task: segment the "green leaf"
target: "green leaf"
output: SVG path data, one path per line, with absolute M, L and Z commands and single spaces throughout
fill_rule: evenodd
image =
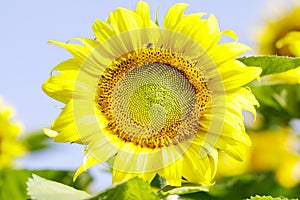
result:
M 300 117 L 300 86 L 297 84 L 283 84 L 265 85 L 254 82 L 248 84 L 261 106 L 256 109 L 263 117 L 263 119 L 260 127 L 255 127 L 255 129 L 261 130 L 266 129 L 273 128 L 273 126 L 288 126 L 291 119 Z M 262 68 L 262 72 L 261 76 L 269 75 L 283 72 L 300 67 L 300 58 L 277 56 L 261 56 L 243 57 L 238 59 L 246 65 L 249 66 L 257 66 Z M 293 83 L 287 81 L 285 83 Z M 247 127 L 251 129 L 253 127 Z
M 25 145 L 28 151 L 34 151 L 41 150 L 47 148 L 48 148 L 50 143 L 47 141 L 50 141 L 50 138 L 45 135 L 41 130 L 40 130 L 30 133 L 26 134 L 22 139 L 22 141 Z
M 286 188 L 281 186 L 276 182 L 274 174 L 275 173 L 269 172 L 267 173 L 262 173 L 246 174 L 238 176 L 224 178 L 217 180 L 216 184 L 210 187 L 208 192 L 199 192 L 187 194 L 180 195 L 180 199 L 185 200 L 196 200 L 200 199 L 211 200 L 225 200 L 223 199 L 237 200 L 246 199 L 252 196 L 259 195 L 270 195 L 276 197 L 284 196 L 284 197 L 292 199 L 300 196 L 300 184 L 292 188 Z
M 115 185 L 98 194 L 94 195 L 90 200 L 100 200 L 104 199 L 115 200 L 125 199 L 132 200 L 130 199 L 137 200 L 145 200 L 143 199 L 152 200 L 158 200 L 160 199 L 158 195 L 151 191 L 149 183 L 145 182 L 141 179 L 136 177 L 120 184 Z
M 250 200 L 289 200 L 286 198 L 282 197 L 278 197 L 274 198 L 270 196 L 262 196 L 256 195 L 255 197 L 251 197 Z
M 34 199 L 53 200 L 62 199 L 66 199 L 79 200 L 86 199 L 90 197 L 90 194 L 80 190 L 77 190 L 69 186 L 53 181 L 42 178 L 34 174 L 33 173 L 33 178 L 29 178 L 28 182 L 27 183 L 28 194 Z
M 26 182 L 30 176 L 31 177 L 33 173 L 46 178 L 61 182 L 65 184 L 69 185 L 78 189 L 86 189 L 93 179 L 87 174 L 78 178 L 74 183 L 73 178 L 74 172 L 70 171 L 43 170 L 31 170 L 33 171 L 27 170 L 5 169 L 0 169 L 0 199 L 6 200 L 4 199 L 23 200 L 29 198 L 27 194 L 26 186 Z
M 161 178 L 157 173 L 151 182 L 150 185 L 151 187 L 160 189 L 164 186 L 162 186 Z
M 240 61 L 244 63 L 245 65 L 250 66 L 255 66 L 260 67 L 262 68 L 262 72 L 261 76 L 267 75 L 270 74 L 284 72 L 295 68 L 300 66 L 300 58 L 289 57 L 277 56 L 254 56 L 250 57 L 244 57 L 237 59 Z
M 251 86 L 251 90 L 256 97 L 260 104 L 260 107 L 257 108 L 257 110 L 264 118 L 264 123 L 261 129 L 268 129 L 275 125 L 278 126 L 287 126 L 292 118 L 300 118 L 300 85 L 275 85 L 273 86 L 261 86 L 259 87 Z
M 176 187 L 170 186 L 169 185 L 165 187 L 160 191 L 159 192 L 162 196 L 175 195 L 180 195 L 194 193 L 202 191 L 206 192 L 208 191 L 208 187 L 198 185 L 187 183 L 188 184 L 184 184 L 180 187 Z

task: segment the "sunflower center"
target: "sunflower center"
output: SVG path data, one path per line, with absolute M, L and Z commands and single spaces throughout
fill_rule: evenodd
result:
M 129 100 L 129 110 L 131 119 L 135 122 L 141 126 L 149 126 L 156 127 L 154 126 L 163 127 L 164 123 L 172 124 L 177 122 L 180 118 L 181 110 L 179 102 L 176 97 L 174 93 L 164 86 L 165 85 L 154 83 L 151 83 L 140 86 L 142 87 L 137 88 L 131 96 Z
M 154 149 L 178 143 L 183 140 L 191 139 L 197 132 L 201 115 L 205 110 L 209 100 L 210 96 L 205 79 L 201 76 L 201 72 L 197 69 L 188 60 L 177 54 L 163 49 L 144 48 L 126 54 L 115 60 L 104 73 L 99 80 L 96 102 L 99 109 L 108 121 L 107 129 L 114 134 L 126 142 L 131 142 L 140 146 Z

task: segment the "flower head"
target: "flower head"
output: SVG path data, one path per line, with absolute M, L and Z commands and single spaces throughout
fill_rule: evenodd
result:
M 257 32 L 259 36 L 258 39 L 258 48 L 260 54 L 275 55 L 283 56 L 300 57 L 300 20 L 299 22 L 300 14 L 300 6 L 292 3 L 288 1 L 285 1 L 282 7 L 287 6 L 287 2 L 289 2 L 288 6 L 289 5 L 294 5 L 289 9 L 283 9 L 280 6 L 280 14 L 272 14 L 276 18 L 268 20 L 268 24 L 266 25 Z M 296 84 L 300 83 L 300 65 L 299 67 L 284 72 L 267 75 L 262 77 L 261 84 L 265 85 L 288 84 Z M 287 10 L 283 13 L 282 10 Z
M 216 18 L 212 15 L 203 20 L 204 13 L 183 14 L 187 4 L 177 4 L 170 8 L 165 17 L 163 27 L 160 27 L 150 19 L 149 4 L 139 0 L 135 11 L 119 8 L 110 14 L 105 23 L 97 19 L 92 27 L 97 40 L 81 38 L 71 39 L 79 41 L 83 45 L 50 41 L 70 51 L 74 57 L 53 68 L 59 74 L 53 75 L 43 84 L 43 90 L 50 96 L 66 104 L 60 115 L 53 123 L 51 129 L 45 129 L 45 133 L 53 137 L 56 142 L 74 142 L 86 145 L 86 154 L 84 162 L 76 172 L 75 177 L 91 166 L 107 161 L 113 169 L 113 182 L 117 182 L 138 176 L 150 181 L 157 174 L 165 178 L 170 185 L 179 186 L 183 180 L 206 185 L 211 185 L 216 172 L 218 150 L 222 150 L 239 160 L 243 159 L 243 151 L 241 147 L 251 143 L 245 131 L 243 123 L 242 109 L 255 112 L 253 105 L 258 103 L 250 91 L 243 86 L 259 76 L 261 68 L 247 67 L 234 58 L 250 48 L 235 41 L 222 44 L 218 44 L 222 35 L 227 35 L 236 40 L 235 34 L 229 30 L 220 32 Z
M 268 20 L 268 24 L 261 30 L 260 36 L 258 41 L 259 43 L 259 53 L 264 54 L 299 57 L 300 55 L 300 20 L 299 22 L 300 14 L 300 5 L 294 5 L 292 9 L 288 9 L 284 12 L 282 12 L 283 9 L 281 8 L 281 15 L 274 15 L 277 17 L 274 19 Z
M 6 167 L 10 166 L 11 163 L 14 157 L 22 155 L 25 151 L 25 147 L 19 142 L 17 141 L 17 137 L 20 133 L 21 132 L 21 128 L 19 124 L 15 123 L 12 119 L 13 115 L 13 109 L 7 106 L 3 103 L 1 97 L 0 100 L 0 169 Z

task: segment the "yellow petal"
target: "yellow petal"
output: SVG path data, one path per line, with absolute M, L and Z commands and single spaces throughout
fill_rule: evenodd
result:
M 246 150 L 247 146 L 242 144 L 236 143 L 238 144 L 232 144 L 226 145 L 226 147 L 224 149 L 227 153 L 235 159 L 239 161 L 241 161 L 245 160 L 247 150 L 246 152 Z
M 87 169 L 97 164 L 99 164 L 98 160 L 93 156 L 91 155 L 87 157 L 86 156 L 84 162 L 77 170 L 74 175 L 73 180 L 74 182 L 80 174 L 85 171 L 87 171 Z
M 112 181 L 113 183 L 117 183 L 122 182 L 128 180 L 137 176 L 138 175 L 133 173 L 127 172 L 123 172 L 116 169 L 113 169 L 112 174 Z
M 215 46 L 220 40 L 222 34 L 219 29 L 218 21 L 214 15 L 210 15 L 207 20 L 202 20 L 202 23 L 198 37 L 198 40 L 197 40 L 205 50 L 209 51 L 209 49 Z
M 256 118 L 256 110 L 254 106 L 254 105 L 259 106 L 259 103 L 249 88 L 241 88 L 236 91 L 236 92 L 231 94 L 232 98 L 234 98 L 239 102 L 241 109 L 248 111 L 252 113 L 254 117 L 254 121 Z
M 231 136 L 227 137 L 224 136 L 223 133 L 215 140 L 217 141 L 214 146 L 218 149 L 226 152 L 232 157 L 237 160 L 242 161 L 246 158 L 245 157 L 250 145 L 251 145 L 251 141 L 249 137 L 244 131 L 242 132 L 237 132 L 231 131 L 230 133 L 229 131 L 227 135 L 233 134 Z M 241 142 L 242 138 L 244 138 L 243 141 L 242 140 Z
M 222 34 L 230 37 L 235 40 L 238 40 L 238 38 L 236 34 L 233 30 L 224 30 L 226 31 L 222 31 Z
M 208 156 L 210 163 L 211 178 L 213 179 L 215 176 L 217 172 L 218 160 L 218 152 L 215 148 L 211 148 L 211 150 L 208 154 Z
M 210 34 L 211 36 L 210 40 L 215 41 L 211 44 L 215 44 L 214 45 L 218 43 L 221 35 L 220 33 L 218 21 L 214 15 L 210 15 L 206 21 L 206 23 L 208 27 L 209 36 Z
M 246 173 L 250 165 L 251 161 L 249 157 L 250 151 L 250 147 L 246 153 L 246 157 L 244 161 L 242 161 L 242 162 L 235 159 L 230 156 L 225 152 L 220 152 L 219 155 L 219 160 L 218 158 L 219 165 L 218 163 L 217 177 L 221 177 L 234 176 Z
M 42 86 L 43 91 L 48 95 L 53 98 L 64 103 L 67 103 L 72 97 L 74 84 L 74 80 L 73 78 L 77 73 L 75 74 L 61 74 L 48 78 Z
M 73 59 L 69 59 L 65 61 L 54 67 L 52 71 L 51 72 L 51 76 L 52 76 L 54 71 L 60 72 L 62 73 L 68 70 L 73 70 L 75 71 L 79 69 L 80 67 L 77 62 Z
M 72 41 L 79 41 L 89 49 L 89 51 L 93 51 L 99 44 L 99 42 L 98 41 L 87 38 L 70 38 L 72 39 L 68 40 L 68 43 Z
M 171 29 L 173 29 L 179 22 L 183 17 L 184 16 L 184 12 L 188 4 L 180 3 L 175 5 L 170 8 L 165 16 L 164 23 L 164 28 Z
M 184 178 L 191 182 L 208 186 L 211 185 L 212 175 L 210 165 L 211 164 L 209 159 L 207 155 L 200 159 L 199 152 L 195 150 L 191 147 L 184 155 L 183 164 L 183 170 L 182 174 Z
M 215 109 L 224 109 L 224 106 L 226 107 L 226 113 L 219 116 L 218 115 L 206 114 L 203 117 L 200 121 L 200 125 L 199 130 L 200 131 L 207 134 L 207 136 L 203 135 L 203 137 L 208 137 L 202 140 L 208 140 L 212 145 L 220 138 L 229 139 L 233 141 L 243 143 L 250 146 L 251 142 L 245 131 L 244 122 L 244 118 L 242 112 L 243 107 L 239 100 L 240 99 L 232 98 L 228 95 L 226 99 L 226 104 L 220 107 L 221 108 L 215 107 Z
M 207 13 L 193 13 L 183 17 L 176 25 L 176 27 L 174 27 L 174 30 L 178 31 L 187 35 L 195 39 L 196 38 L 198 37 L 199 33 L 200 25 L 201 27 L 201 23 L 200 19 Z M 197 39 L 195 40 L 199 41 Z
M 230 132 L 230 130 L 235 131 L 241 131 L 244 129 L 243 120 L 243 116 L 241 112 L 242 110 L 238 102 L 234 99 L 232 99 L 236 101 L 230 102 L 231 98 L 227 97 L 225 101 L 222 97 L 221 102 L 216 102 L 210 107 L 214 107 L 212 108 L 208 107 L 207 111 L 200 120 L 200 127 L 199 127 L 203 132 L 207 132 L 207 130 L 212 134 L 217 135 L 221 134 L 220 133 L 220 129 L 222 129 L 222 126 L 228 128 Z M 211 109 L 215 109 L 215 113 L 212 113 Z M 216 111 L 218 111 L 221 113 L 216 113 Z M 224 127 L 222 131 L 225 131 Z M 228 123 L 228 127 L 227 126 Z
M 136 13 L 130 10 L 129 10 L 122 8 L 118 8 L 116 11 L 112 12 L 107 20 L 107 23 L 112 25 L 113 30 L 117 33 L 133 30 L 143 27 L 143 22 L 140 16 Z
M 182 168 L 183 158 L 181 157 L 179 158 L 169 165 L 164 167 L 159 173 L 163 178 L 165 178 L 168 184 L 174 186 L 181 186 Z
M 74 59 L 70 59 L 68 60 L 63 62 L 56 66 L 53 70 L 51 74 L 51 77 L 46 80 L 42 86 L 43 91 L 48 95 L 53 98 L 64 103 L 68 103 L 71 99 L 73 94 L 74 89 L 74 85 L 78 70 L 79 66 L 77 62 L 76 63 Z M 60 73 L 56 75 L 52 75 L 54 70 Z
M 104 140 L 102 141 L 104 142 L 99 141 L 97 149 L 93 149 L 93 151 L 92 152 L 87 150 L 85 155 L 84 160 L 82 164 L 77 170 L 74 176 L 74 180 L 83 172 L 87 170 L 89 168 L 97 164 L 103 163 L 116 154 L 118 150 L 115 146 L 108 141 Z M 89 148 L 89 147 L 90 146 L 86 147 Z
M 69 51 L 74 57 L 78 64 L 81 65 L 82 63 L 90 53 L 90 51 L 87 47 L 77 44 L 68 44 L 56 41 L 50 40 L 49 43 L 51 44 L 55 44 L 62 47 Z
M 261 75 L 262 69 L 259 67 L 247 67 L 241 63 L 242 62 L 235 60 L 233 60 L 229 62 L 226 62 L 220 65 L 219 70 L 220 74 L 221 74 L 226 91 L 238 88 L 247 84 L 253 80 L 259 78 L 260 73 Z M 218 90 L 216 87 L 216 91 Z
M 210 56 L 211 54 L 212 59 L 216 65 L 219 65 L 229 60 L 235 59 L 238 56 L 244 53 L 248 50 L 250 50 L 250 48 L 246 45 L 240 43 L 234 42 L 227 42 L 229 43 L 225 43 L 215 46 L 210 52 Z
M 139 172 L 143 172 L 149 169 L 149 167 L 147 165 L 151 164 L 150 163 L 147 156 L 141 152 L 138 151 L 139 147 L 129 144 L 119 144 L 119 148 L 123 150 L 119 152 L 114 161 L 114 167 L 112 168 L 122 171 L 130 172 L 134 173 Z M 123 167 L 124 163 L 132 163 L 132 165 L 126 165 L 124 166 Z
M 155 171 L 154 173 L 136 173 L 124 172 L 119 170 L 113 169 L 112 175 L 113 181 L 113 183 L 116 183 L 125 181 L 135 177 L 138 177 L 144 180 L 144 181 L 151 182 L 155 176 L 156 175 Z
M 151 23 L 150 16 L 150 9 L 149 5 L 145 2 L 140 0 L 137 5 L 136 7 L 136 11 L 135 12 L 140 16 L 143 21 L 144 27 L 150 27 Z
M 115 35 L 115 33 L 108 24 L 105 23 L 100 20 L 97 19 L 94 23 L 92 29 L 93 27 L 93 31 L 96 37 L 100 43 L 104 41 L 114 35 Z
M 64 126 L 61 130 L 62 131 L 56 131 L 60 133 L 54 138 L 54 142 L 72 142 L 80 144 L 82 144 L 81 138 L 80 137 L 77 131 L 77 128 L 75 123 L 73 122 Z M 52 128 L 55 129 L 56 129 L 56 127 Z
M 44 134 L 45 134 L 49 137 L 55 137 L 59 134 L 55 131 L 47 128 L 43 128 L 43 130 Z
M 71 100 L 62 111 L 60 115 L 58 117 L 52 124 L 52 127 L 50 128 L 59 133 L 54 139 L 54 141 L 59 142 L 71 142 L 82 143 L 81 140 L 81 139 L 77 131 L 76 123 L 74 119 L 73 112 L 73 104 Z
M 219 31 L 217 19 L 212 15 L 209 16 L 208 19 L 201 20 L 201 17 L 205 15 L 205 13 L 194 13 L 178 18 L 176 23 L 174 21 L 174 24 L 172 28 L 173 29 L 188 36 L 195 41 L 205 50 L 207 50 L 218 42 L 222 33 Z

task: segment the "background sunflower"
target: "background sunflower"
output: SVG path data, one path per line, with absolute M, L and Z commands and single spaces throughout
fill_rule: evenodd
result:
M 17 157 L 23 155 L 26 151 L 25 145 L 18 141 L 18 136 L 20 135 L 21 131 L 21 125 L 18 123 L 13 121 L 14 113 L 14 109 L 4 104 L 3 100 L 0 97 L 0 168 L 4 168 L 9 167 L 12 163 L 15 157 Z
M 259 54 L 269 54 L 274 55 L 285 56 L 300 57 L 300 24 L 299 20 L 300 16 L 300 3 L 293 3 L 290 1 L 283 2 L 277 1 L 282 4 L 282 7 L 278 13 L 273 13 L 266 17 L 264 21 L 265 24 L 258 31 L 257 35 L 259 35 L 257 39 L 258 48 Z M 279 10 L 274 4 L 269 7 L 273 7 Z

